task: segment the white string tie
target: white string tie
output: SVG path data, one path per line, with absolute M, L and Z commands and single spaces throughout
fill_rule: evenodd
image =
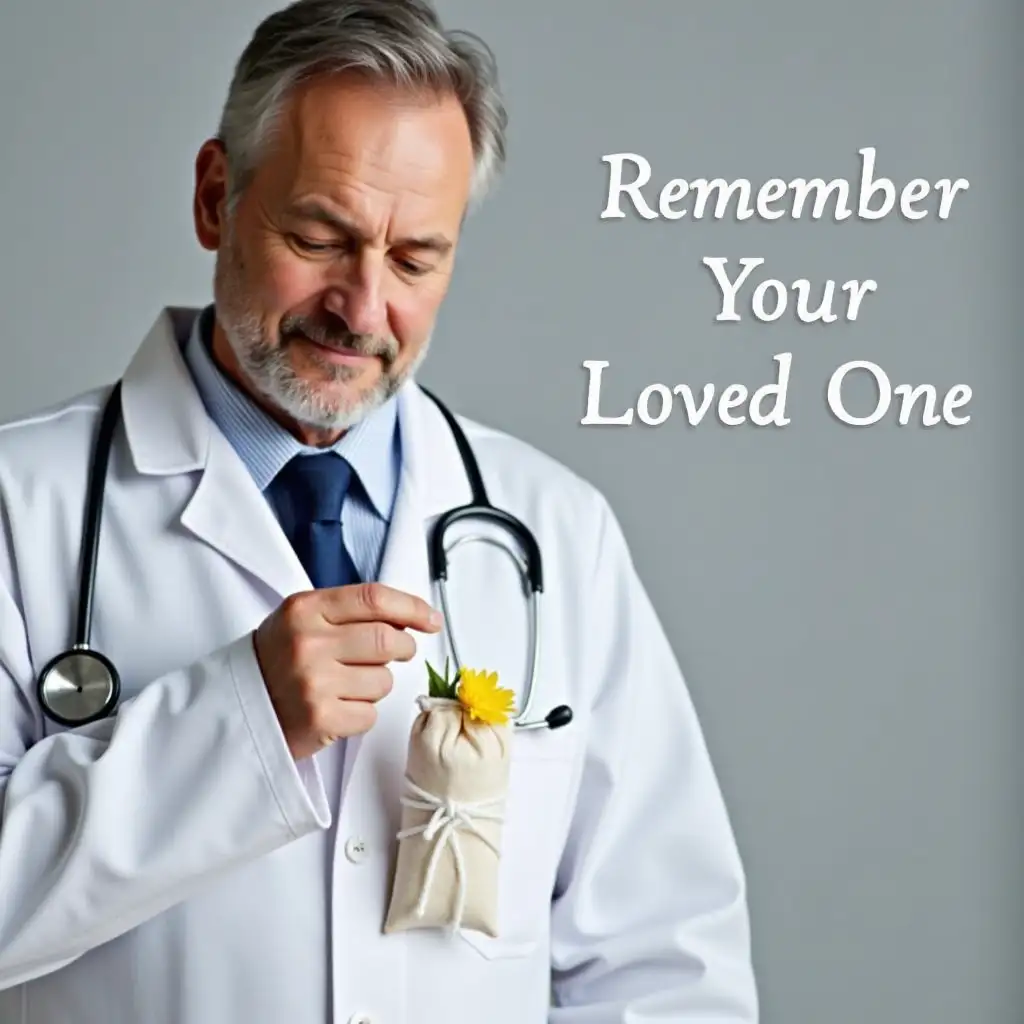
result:
M 503 798 L 472 802 L 459 802 L 446 798 L 440 798 L 422 789 L 406 777 L 406 784 L 412 795 L 400 798 L 402 805 L 413 809 L 433 811 L 430 819 L 424 824 L 400 831 L 396 837 L 400 840 L 421 833 L 426 842 L 435 841 L 427 867 L 420 896 L 415 911 L 418 918 L 423 916 L 436 873 L 439 858 L 446 845 L 450 844 L 455 865 L 458 885 L 455 914 L 449 925 L 449 931 L 457 931 L 461 926 L 465 905 L 467 884 L 465 864 L 458 833 L 463 830 L 474 834 L 500 857 L 500 852 L 493 842 L 477 829 L 476 820 L 502 821 L 504 815 L 495 807 L 503 802 Z

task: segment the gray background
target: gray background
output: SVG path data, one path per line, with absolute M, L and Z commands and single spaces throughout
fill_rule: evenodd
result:
M 1022 833 L 1020 477 L 1017 443 L 1020 204 L 1010 186 L 1020 149 L 1018 53 L 1022 16 L 1011 0 L 697 3 L 447 0 L 440 8 L 452 24 L 482 32 L 498 53 L 511 116 L 511 160 L 502 189 L 471 223 L 425 378 L 461 409 L 533 441 L 603 487 L 621 516 L 699 707 L 747 863 L 764 1020 L 776 1024 L 1011 1024 L 1024 1020 L 1024 837 Z M 0 305 L 4 312 L 0 415 L 9 417 L 118 375 L 161 303 L 206 302 L 212 264 L 191 235 L 192 156 L 215 121 L 236 53 L 271 3 L 126 0 L 4 2 L 0 23 L 0 224 Z M 857 148 L 877 146 L 880 175 L 970 178 L 948 221 L 857 223 L 602 220 L 607 153 L 631 149 L 649 158 L 658 184 L 675 177 L 857 176 Z M 767 383 L 780 351 L 794 354 L 787 429 L 688 427 L 678 414 L 660 428 L 584 428 L 585 359 L 608 359 L 606 408 L 620 411 L 649 383 Z M 788 315 L 775 324 L 715 325 L 716 293 L 702 256 L 764 256 L 778 278 L 876 278 L 857 323 L 801 327 Z M 834 367 L 855 357 L 877 360 L 897 383 L 973 386 L 972 423 L 962 428 L 841 427 L 824 408 L 825 383 Z

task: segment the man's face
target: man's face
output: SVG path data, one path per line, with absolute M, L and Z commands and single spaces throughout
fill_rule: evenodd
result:
M 327 433 L 342 431 L 394 393 L 425 356 L 436 315 L 448 287 L 474 166 L 469 127 L 456 98 L 416 97 L 351 77 L 338 77 L 309 84 L 291 100 L 231 218 L 224 205 L 225 161 L 217 144 L 206 144 L 197 161 L 196 219 L 201 242 L 216 252 L 215 299 L 218 317 L 213 351 L 230 373 L 274 411 L 308 431 Z

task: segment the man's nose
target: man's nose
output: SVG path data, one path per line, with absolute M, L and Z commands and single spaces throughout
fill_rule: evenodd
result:
M 325 302 L 326 308 L 343 320 L 353 333 L 370 335 L 386 333 L 386 304 L 383 292 L 383 260 L 372 254 L 361 255 L 350 263 L 328 290 Z

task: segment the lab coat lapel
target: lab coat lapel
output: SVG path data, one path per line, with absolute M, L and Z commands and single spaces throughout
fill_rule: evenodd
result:
M 200 474 L 197 485 L 181 514 L 180 522 L 191 534 L 272 589 L 279 598 L 310 587 L 309 579 L 268 505 L 237 454 L 210 419 L 194 385 L 180 348 L 198 310 L 171 307 L 164 309 L 125 372 L 123 390 L 124 424 L 136 470 L 145 476 L 169 476 L 194 471 Z
M 235 451 L 219 431 L 211 427 L 210 443 L 205 467 L 192 498 L 182 513 L 181 524 L 197 537 L 269 587 L 282 599 L 294 592 L 311 589 L 309 577 L 280 526 L 269 505 Z

